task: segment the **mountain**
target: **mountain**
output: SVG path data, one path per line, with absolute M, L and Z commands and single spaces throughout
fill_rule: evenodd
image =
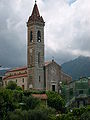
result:
M 73 80 L 78 79 L 81 77 L 89 77 L 90 75 L 90 57 L 79 56 L 79 57 L 75 59 L 65 63 L 61 65 L 64 72 L 65 72 L 70 75 L 71 75 Z
M 0 67 L 0 76 L 4 76 L 7 71 L 11 69 L 9 68 Z

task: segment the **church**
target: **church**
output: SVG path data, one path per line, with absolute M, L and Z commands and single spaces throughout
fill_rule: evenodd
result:
M 21 88 L 24 90 L 30 89 L 37 90 L 49 90 L 59 92 L 60 90 L 60 85 L 63 81 L 64 82 L 67 84 L 72 80 L 72 77 L 68 75 L 63 72 L 60 65 L 54 61 L 54 59 L 50 61 L 45 62 L 44 57 L 44 46 L 44 29 L 45 23 L 43 17 L 41 16 L 40 15 L 38 8 L 37 3 L 35 2 L 32 13 L 28 20 L 27 25 L 27 66 L 16 68 L 10 70 L 6 72 L 5 76 L 3 78 L 3 84 L 5 87 L 8 83 L 8 82 L 12 81 L 16 82 L 17 86 L 23 87 Z

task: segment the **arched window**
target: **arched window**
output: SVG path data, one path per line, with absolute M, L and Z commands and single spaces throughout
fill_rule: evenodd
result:
M 30 42 L 33 42 L 33 32 L 31 30 L 30 35 Z
M 40 42 L 41 42 L 41 32 L 39 30 L 37 33 L 37 41 Z

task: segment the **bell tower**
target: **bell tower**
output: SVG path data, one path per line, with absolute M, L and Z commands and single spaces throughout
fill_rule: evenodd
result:
M 27 62 L 28 78 L 28 88 L 33 89 L 40 90 L 44 90 L 44 68 L 43 70 L 44 62 L 44 29 L 45 23 L 42 17 L 39 12 L 38 7 L 36 3 L 36 2 L 35 0 L 35 4 L 31 15 L 28 20 L 27 25 Z

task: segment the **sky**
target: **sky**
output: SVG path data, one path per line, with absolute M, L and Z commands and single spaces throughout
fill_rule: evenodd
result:
M 37 0 L 37 4 L 40 12 L 40 15 L 43 16 L 45 23 L 45 37 L 44 35 L 45 41 L 45 60 L 51 60 L 52 58 L 56 59 L 54 60 L 60 64 L 61 64 L 68 61 L 73 59 L 81 55 L 84 56 L 90 56 L 90 5 L 90 0 Z M 8 67 L 22 66 L 26 65 L 27 61 L 27 28 L 26 23 L 28 19 L 32 12 L 33 7 L 35 2 L 34 0 L 0 0 L 0 65 Z

